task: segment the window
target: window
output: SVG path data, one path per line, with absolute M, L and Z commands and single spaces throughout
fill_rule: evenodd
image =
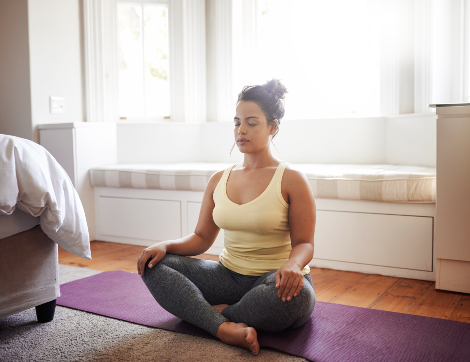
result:
M 168 19 L 168 6 L 164 3 L 131 3 L 118 1 L 117 6 L 117 39 L 116 56 L 118 63 L 118 94 L 119 114 L 120 118 L 158 119 L 170 115 L 169 62 Z
M 259 0 L 258 12 L 257 39 L 258 47 L 256 71 L 259 83 L 274 77 L 282 80 L 289 92 L 286 102 L 286 117 L 290 119 L 308 118 L 313 116 L 322 117 L 374 116 L 380 114 L 380 85 L 379 81 L 380 49 L 377 15 L 369 0 L 336 0 L 332 1 L 314 0 L 299 0 L 295 2 L 284 0 Z
M 450 2 L 375 0 L 295 0 L 255 0 L 248 2 L 233 2 L 231 36 L 232 45 L 233 93 L 237 94 L 245 84 L 261 84 L 271 78 L 280 78 L 290 91 L 286 98 L 286 119 L 303 119 L 345 117 L 383 116 L 417 112 L 422 113 L 430 112 L 431 86 L 435 89 L 444 89 L 441 82 L 431 71 L 442 73 L 442 68 L 433 66 L 435 61 L 432 51 L 437 48 L 433 40 L 436 34 L 443 33 L 434 27 L 441 23 L 442 11 L 439 7 L 450 8 Z M 453 43 L 446 34 L 444 44 Z M 455 16 L 460 12 L 447 11 Z M 443 54 L 449 54 L 447 47 Z M 440 92 L 448 93 L 446 89 Z
M 171 121 L 196 123 L 205 121 L 206 70 L 205 53 L 205 0 L 83 0 L 85 64 L 86 108 L 87 122 L 102 122 L 117 121 L 124 118 L 129 121 L 158 121 L 171 116 Z

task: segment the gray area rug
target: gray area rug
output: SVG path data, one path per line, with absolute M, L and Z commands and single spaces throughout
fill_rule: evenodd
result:
M 147 327 L 63 307 L 57 306 L 53 322 L 42 324 L 37 323 L 34 307 L 33 308 L 0 320 L 0 361 L 228 361 L 232 362 L 243 361 L 275 362 L 280 361 L 307 361 L 304 359 L 292 356 L 270 349 L 263 348 L 258 356 L 252 356 L 248 350 L 226 345 L 221 342 Z M 100 273 L 94 270 L 60 265 L 59 272 L 61 284 Z

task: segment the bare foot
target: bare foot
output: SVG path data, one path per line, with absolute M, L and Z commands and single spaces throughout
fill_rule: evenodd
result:
M 220 314 L 223 310 L 224 309 L 230 305 L 227 304 L 221 304 L 217 305 L 213 305 L 213 309 L 214 307 Z
M 255 329 L 246 325 L 247 324 L 242 323 L 224 322 L 219 327 L 217 331 L 216 336 L 223 342 L 227 344 L 238 346 L 248 349 L 252 352 L 253 355 L 258 355 L 260 349 L 259 344 L 257 340 L 257 333 Z

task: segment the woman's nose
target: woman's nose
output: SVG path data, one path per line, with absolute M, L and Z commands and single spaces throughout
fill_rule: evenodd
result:
M 238 131 L 240 135 L 242 135 L 246 134 L 246 126 L 242 125 L 241 124 Z

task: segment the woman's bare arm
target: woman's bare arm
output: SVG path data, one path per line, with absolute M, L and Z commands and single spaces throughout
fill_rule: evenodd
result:
M 294 170 L 286 169 L 283 181 L 283 187 L 287 192 L 289 204 L 289 223 L 292 249 L 288 261 L 280 268 L 276 274 L 276 286 L 278 289 L 278 296 L 284 301 L 296 296 L 302 288 L 303 284 L 303 280 L 302 269 L 310 262 L 313 257 L 314 247 L 314 237 L 316 217 L 316 209 L 314 197 L 307 180 L 306 176 L 302 173 Z
M 215 206 L 213 198 L 213 193 L 224 171 L 220 171 L 212 176 L 209 181 L 204 194 L 198 221 L 194 233 L 179 239 L 164 242 L 167 248 L 167 252 L 174 254 L 191 256 L 203 253 L 209 249 L 215 241 L 220 229 L 214 222 L 212 213 Z
M 224 171 L 219 171 L 211 177 L 205 190 L 197 225 L 194 233 L 188 235 L 179 239 L 173 240 L 169 240 L 158 243 L 144 249 L 137 262 L 137 270 L 140 275 L 144 275 L 145 263 L 151 258 L 149 265 L 150 268 L 163 258 L 166 253 L 189 256 L 202 254 L 210 248 L 218 235 L 219 229 L 213 220 L 212 212 L 214 208 L 213 193 Z

